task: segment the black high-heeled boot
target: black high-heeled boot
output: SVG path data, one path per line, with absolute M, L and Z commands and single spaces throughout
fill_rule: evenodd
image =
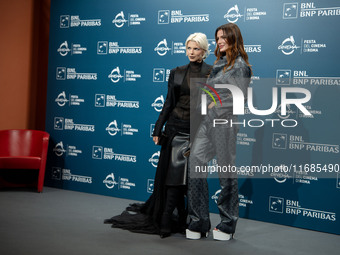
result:
M 163 238 L 169 237 L 171 234 L 171 215 L 164 213 L 162 216 L 161 222 L 160 237 Z
M 165 207 L 162 215 L 160 229 L 160 234 L 161 238 L 164 238 L 170 236 L 172 231 L 172 227 L 171 220 L 173 212 L 177 205 L 179 200 L 179 195 L 180 197 L 181 193 L 180 189 L 176 186 L 168 186 L 167 190 L 166 197 Z

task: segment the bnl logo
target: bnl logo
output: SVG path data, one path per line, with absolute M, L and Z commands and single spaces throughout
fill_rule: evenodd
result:
M 284 200 L 283 198 L 275 197 L 270 196 L 269 199 L 269 212 L 279 213 L 283 213 L 284 204 Z
M 102 159 L 103 157 L 103 147 L 101 146 L 93 146 L 92 154 L 92 158 L 95 159 Z
M 64 67 L 57 67 L 56 74 L 56 79 L 59 80 L 65 80 L 66 78 L 66 68 Z
M 108 44 L 108 42 L 106 41 L 98 41 L 97 46 L 97 54 L 102 55 L 103 55 L 107 54 Z
M 287 147 L 287 134 L 275 133 L 273 133 L 272 146 L 273 149 L 286 149 Z
M 159 11 L 158 12 L 158 24 L 169 24 L 170 16 L 170 11 L 168 10 L 161 10 Z
M 149 193 L 153 193 L 154 189 L 154 179 L 148 179 L 147 186 L 147 192 Z
M 298 16 L 298 3 L 284 3 L 283 8 L 283 19 L 296 19 Z
M 61 15 L 60 18 L 60 28 L 69 28 L 70 20 L 70 16 L 68 15 Z
M 290 85 L 291 75 L 291 70 L 281 69 L 277 69 L 276 76 L 276 85 Z
M 105 107 L 105 94 L 96 94 L 95 97 L 95 107 Z
M 51 175 L 51 179 L 57 180 L 61 180 L 61 168 L 59 167 L 52 167 Z
M 153 82 L 164 82 L 165 80 L 165 69 L 163 68 L 154 68 L 153 71 Z
M 64 126 L 64 118 L 62 117 L 55 117 L 54 120 L 54 129 L 57 130 L 63 130 Z

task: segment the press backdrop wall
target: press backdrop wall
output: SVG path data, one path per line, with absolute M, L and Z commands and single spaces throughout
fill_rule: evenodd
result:
M 339 105 L 339 39 L 340 3 L 336 0 L 303 2 L 283 0 L 195 1 L 148 1 L 130 0 L 123 1 L 91 0 L 52 0 L 51 5 L 46 129 L 51 135 L 51 144 L 46 173 L 46 184 L 53 187 L 145 201 L 152 192 L 155 173 L 160 147 L 153 144 L 151 137 L 153 126 L 162 108 L 167 91 L 167 81 L 171 68 L 189 63 L 185 53 L 185 40 L 190 33 L 203 32 L 208 36 L 211 51 L 215 49 L 214 32 L 219 25 L 233 21 L 240 27 L 253 71 L 252 87 L 254 104 L 257 109 L 269 109 L 272 104 L 272 88 L 278 88 L 278 106 L 275 112 L 264 117 L 252 114 L 246 104 L 246 114 L 240 117 L 242 122 L 237 141 L 237 163 L 239 174 L 240 217 L 339 234 L 340 192 L 339 165 L 339 126 L 340 122 Z M 294 105 L 288 106 L 286 116 L 280 112 L 280 98 L 283 87 L 303 88 L 311 92 L 311 99 L 303 105 L 312 115 L 306 116 Z M 209 180 L 211 212 L 217 212 L 215 201 L 219 191 L 218 179 L 211 173 Z M 259 166 L 259 172 L 244 171 L 251 166 Z M 215 59 L 212 53 L 205 61 L 212 65 Z M 303 93 L 292 93 L 291 98 L 303 98 Z M 288 171 L 273 172 L 274 167 Z

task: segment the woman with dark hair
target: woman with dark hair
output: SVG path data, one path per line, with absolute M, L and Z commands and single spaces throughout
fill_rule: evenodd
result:
M 193 78 L 206 78 L 211 70 L 211 66 L 202 61 L 209 55 L 208 42 L 205 34 L 201 33 L 194 33 L 189 36 L 186 41 L 186 53 L 189 59 L 189 64 L 171 70 L 168 83 L 168 93 L 163 107 L 155 126 L 153 133 L 153 142 L 162 146 L 156 173 L 153 193 L 145 203 L 141 204 L 132 204 L 120 215 L 104 221 L 114 227 L 121 228 L 136 232 L 155 234 L 159 234 L 163 238 L 169 236 L 174 232 L 184 232 L 186 228 L 187 211 L 184 200 L 187 186 L 186 153 L 189 149 L 190 121 L 190 101 L 193 95 L 197 95 L 198 87 L 189 82 Z M 177 214 L 174 218 L 173 211 L 177 208 Z M 161 132 L 165 123 L 165 131 Z
M 203 117 L 192 145 L 189 160 L 190 167 L 188 183 L 188 212 L 190 220 L 186 233 L 187 239 L 200 239 L 202 234 L 205 237 L 210 229 L 208 184 L 206 179 L 208 173 L 204 171 L 198 173 L 196 169 L 203 169 L 212 158 L 216 156 L 218 166 L 231 171 L 218 172 L 221 189 L 217 202 L 220 215 L 221 221 L 213 231 L 214 240 L 230 240 L 233 236 L 238 218 L 238 188 L 237 173 L 234 169 L 236 154 L 236 137 L 238 130 L 238 126 L 230 124 L 237 122 L 237 118 L 233 113 L 233 101 L 231 92 L 229 90 L 215 87 L 216 84 L 227 84 L 237 86 L 243 93 L 246 98 L 251 76 L 251 68 L 249 63 L 247 54 L 244 49 L 243 39 L 239 28 L 236 24 L 230 23 L 218 27 L 215 32 L 216 48 L 214 53 L 217 58 L 206 83 L 211 88 L 215 88 L 215 92 L 220 96 L 220 102 L 217 104 L 208 97 L 207 102 L 208 107 L 207 114 Z M 228 120 L 228 123 L 223 125 L 213 125 L 213 121 L 217 119 Z

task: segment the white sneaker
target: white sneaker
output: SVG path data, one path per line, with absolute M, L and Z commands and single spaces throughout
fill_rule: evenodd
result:
M 204 235 L 204 233 L 193 231 L 192 231 L 188 229 L 186 229 L 186 238 L 189 239 L 194 240 L 198 240 L 202 237 L 209 237 L 208 236 L 208 232 L 205 233 L 205 236 Z
M 215 228 L 213 231 L 213 239 L 216 240 L 223 241 L 227 241 L 233 239 L 233 234 L 229 234 L 221 231 L 219 229 Z

